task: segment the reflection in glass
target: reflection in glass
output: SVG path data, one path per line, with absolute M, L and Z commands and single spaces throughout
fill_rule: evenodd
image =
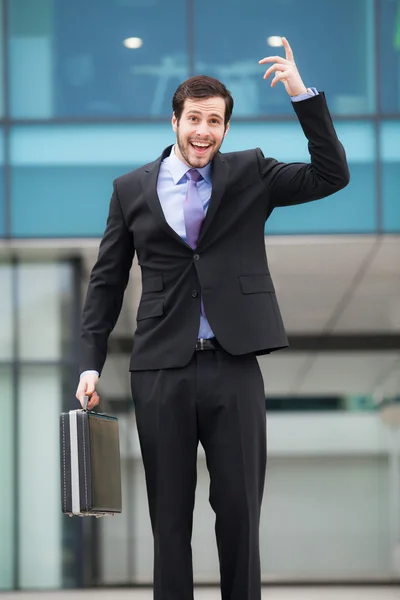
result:
M 400 111 L 400 4 L 399 0 L 380 0 L 379 4 L 380 10 L 380 29 L 379 33 L 380 49 L 379 57 L 381 78 L 379 84 L 380 97 L 382 110 L 385 113 L 396 113 Z
M 232 93 L 235 100 L 234 116 L 252 116 L 262 114 L 289 114 L 292 110 L 284 87 L 280 85 L 273 89 L 263 79 L 264 67 L 257 64 L 259 59 L 269 55 L 284 55 L 283 49 L 271 48 L 265 41 L 272 36 L 286 36 L 291 44 L 297 64 L 306 86 L 313 86 L 326 93 L 332 112 L 338 114 L 362 114 L 374 112 L 374 71 L 371 67 L 374 57 L 373 2 L 369 0 L 326 0 L 320 3 L 313 0 L 273 0 L 267 3 L 260 0 L 248 0 L 244 12 L 242 0 L 223 0 L 217 3 L 212 0 L 196 0 L 195 24 L 196 72 L 205 72 L 223 80 Z M 229 27 L 220 27 L 229 15 Z
M 179 83 L 188 77 L 188 65 L 186 31 L 186 4 L 184 0 L 134 2 L 102 0 L 89 0 L 82 9 L 82 0 L 42 0 L 39 11 L 33 0 L 15 0 L 10 5 L 10 40 L 11 110 L 15 118 L 48 118 L 70 116 L 105 117 L 170 115 L 171 109 L 171 97 Z M 142 40 L 142 45 L 124 45 L 123 41 L 134 38 Z M 173 19 L 173 30 L 165 25 Z

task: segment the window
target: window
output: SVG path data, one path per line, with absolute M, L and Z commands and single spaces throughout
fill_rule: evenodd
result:
M 399 0 L 380 0 L 379 4 L 380 8 L 379 22 L 380 26 L 379 36 L 380 50 L 379 56 L 380 74 L 379 88 L 380 94 L 381 108 L 384 113 L 396 113 L 400 112 L 400 77 L 399 73 L 400 61 L 400 4 Z
M 374 164 L 376 154 L 373 124 L 366 122 L 350 122 L 336 123 L 336 129 L 339 138 L 345 147 L 351 173 L 351 183 L 343 190 L 325 199 L 297 206 L 275 209 L 267 223 L 266 232 L 270 234 L 298 234 L 355 233 L 373 232 L 377 226 L 375 171 Z M 300 125 L 296 123 L 259 123 L 233 123 L 223 147 L 223 151 L 240 150 L 261 147 L 265 156 L 271 156 L 280 161 L 289 162 L 310 161 L 307 142 Z
M 11 86 L 10 95 L 12 116 L 16 118 L 93 117 L 159 116 L 171 114 L 171 97 L 176 88 L 188 75 L 188 58 L 186 52 L 186 13 L 184 0 L 139 0 L 111 2 L 107 0 L 36 0 L 14 0 L 10 5 L 10 66 Z M 171 19 L 173 14 L 173 24 L 165 26 Z
M 104 231 L 112 189 L 113 179 L 145 163 L 156 159 L 165 147 L 175 141 L 171 126 L 168 122 L 164 124 L 54 126 L 14 127 L 11 133 L 12 191 L 12 234 L 17 237 L 80 237 L 101 236 Z
M 383 227 L 384 231 L 392 233 L 400 233 L 400 207 L 399 198 L 400 176 L 400 150 L 399 146 L 400 126 L 400 121 L 390 121 L 382 123 L 381 134 L 382 155 L 383 201 Z
M 292 110 L 283 84 L 271 89 L 268 82 L 263 80 L 264 66 L 258 65 L 258 60 L 269 55 L 284 55 L 284 48 L 274 48 L 267 44 L 269 36 L 286 36 L 291 44 L 298 67 L 306 86 L 313 86 L 326 93 L 332 114 L 366 114 L 374 111 L 374 17 L 372 0 L 326 0 L 319 2 L 312 0 L 273 0 L 266 2 L 259 0 L 247 0 L 244 9 L 243 0 L 196 0 L 195 23 L 195 47 L 196 71 L 206 73 L 223 80 L 232 93 L 235 101 L 234 116 L 290 114 Z

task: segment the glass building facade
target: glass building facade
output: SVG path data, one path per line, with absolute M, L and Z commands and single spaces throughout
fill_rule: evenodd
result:
M 138 457 L 137 447 L 123 446 L 124 504 L 129 507 L 116 525 L 89 523 L 62 517 L 59 504 L 58 417 L 61 411 L 76 407 L 74 400 L 77 366 L 75 361 L 80 305 L 81 265 L 48 255 L 45 260 L 16 257 L 6 244 L 26 240 L 99 238 L 104 230 L 113 178 L 155 159 L 174 139 L 170 124 L 172 95 L 181 81 L 195 74 L 205 73 L 221 79 L 233 93 L 235 104 L 231 128 L 222 150 L 227 152 L 260 146 L 265 154 L 283 161 L 309 161 L 308 146 L 283 86 L 271 89 L 257 60 L 283 50 L 272 46 L 274 36 L 286 35 L 292 46 L 298 67 L 305 83 L 325 92 L 337 132 L 346 149 L 351 173 L 351 185 L 327 200 L 275 211 L 266 228 L 269 235 L 400 234 L 400 0 L 183 0 L 0 0 L 0 243 L 0 533 L 0 590 L 73 587 L 91 583 L 148 583 L 150 576 L 151 555 L 147 541 L 151 536 L 146 514 L 142 472 L 137 462 L 130 464 L 126 457 Z M 388 494 L 377 430 L 373 432 L 376 456 L 372 465 L 374 496 L 365 462 L 355 457 L 340 480 L 344 491 L 359 476 L 360 515 L 371 524 L 371 539 L 355 526 L 352 539 L 366 549 L 373 538 L 377 543 L 363 562 L 359 555 L 342 557 L 349 576 L 370 571 L 388 578 L 396 571 L 389 556 L 389 525 L 380 509 Z M 278 555 L 264 559 L 263 573 L 281 573 Z M 277 458 L 276 477 L 289 479 L 293 474 L 284 458 Z M 103 549 L 92 565 L 83 555 L 88 545 L 93 549 L 98 542 Z M 327 554 L 316 570 L 335 578 Z M 310 481 L 321 465 L 316 462 L 302 469 Z M 214 576 L 199 562 L 198 574 L 207 581 Z M 275 512 L 274 498 L 269 499 L 268 511 Z
M 303 81 L 324 91 L 340 136 L 348 152 L 352 185 L 317 207 L 295 207 L 271 218 L 268 228 L 270 234 L 399 232 L 400 210 L 395 193 L 398 183 L 399 148 L 396 143 L 400 112 L 400 9 L 397 0 L 327 0 L 317 4 L 312 0 L 272 0 L 265 2 L 250 0 L 244 10 L 242 1 L 174 0 L 165 4 L 157 0 L 11 0 L 3 2 L 2 25 L 0 164 L 0 237 L 98 237 L 103 231 L 113 177 L 154 159 L 173 139 L 169 123 L 172 95 L 178 84 L 191 75 L 203 72 L 222 79 L 233 93 L 235 104 L 232 128 L 223 146 L 226 151 L 260 146 L 265 153 L 286 161 L 308 159 L 307 146 L 283 86 L 271 90 L 262 77 L 263 67 L 257 64 L 260 57 L 282 51 L 268 45 L 267 39 L 285 34 L 291 42 Z

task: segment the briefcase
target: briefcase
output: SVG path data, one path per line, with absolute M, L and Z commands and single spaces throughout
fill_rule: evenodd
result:
M 94 516 L 99 517 L 122 512 L 121 477 L 118 418 L 86 410 L 88 400 L 86 396 L 83 409 L 69 411 L 60 415 L 60 451 L 61 473 L 61 496 L 62 512 L 71 516 Z

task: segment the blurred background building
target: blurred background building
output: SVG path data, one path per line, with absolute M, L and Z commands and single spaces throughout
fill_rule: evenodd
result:
M 121 316 L 109 343 L 109 357 L 100 382 L 101 409 L 120 416 L 124 509 L 123 515 L 99 520 L 67 518 L 60 513 L 58 413 L 78 406 L 74 397 L 78 376 L 76 354 L 82 300 L 105 225 L 113 178 L 156 158 L 174 139 L 170 124 L 172 94 L 181 81 L 200 72 L 222 79 L 236 100 L 231 130 L 223 146 L 224 151 L 261 147 L 265 155 L 284 161 L 308 161 L 307 144 L 283 85 L 271 90 L 257 61 L 270 54 L 282 53 L 278 36 L 288 37 L 305 84 L 325 91 L 340 139 L 346 148 L 352 180 L 345 190 L 319 202 L 275 211 L 266 228 L 270 264 L 292 348 L 259 360 L 265 376 L 269 455 L 261 531 L 263 581 L 397 581 L 400 577 L 400 493 L 397 431 L 389 414 L 400 394 L 400 2 L 394 0 L 79 0 L 2 0 L 0 15 L 0 539 L 0 590 L 150 583 L 152 579 L 152 542 L 142 468 L 129 389 L 128 362 L 140 289 L 138 266 L 134 265 Z M 208 504 L 208 476 L 201 448 L 193 541 L 195 582 L 218 583 L 219 577 L 213 514 Z

